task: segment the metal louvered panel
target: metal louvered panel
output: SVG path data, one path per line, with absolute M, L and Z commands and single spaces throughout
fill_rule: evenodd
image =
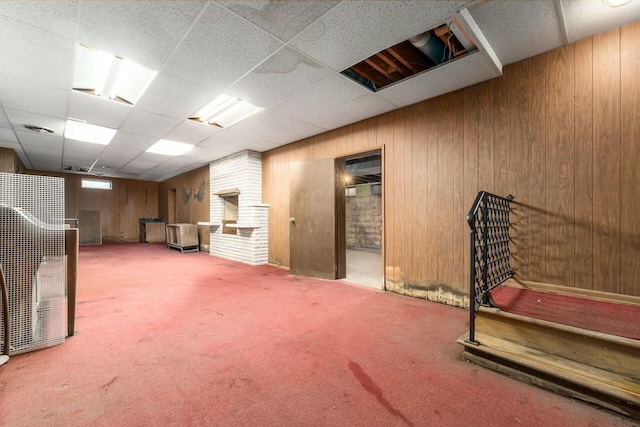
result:
M 17 354 L 63 343 L 65 335 L 65 316 L 66 312 L 64 256 L 64 180 L 60 178 L 0 173 L 0 261 L 5 277 L 8 292 L 10 341 L 10 355 Z M 3 321 L 0 332 L 4 333 L 5 326 Z M 6 343 L 2 342 L 2 351 Z

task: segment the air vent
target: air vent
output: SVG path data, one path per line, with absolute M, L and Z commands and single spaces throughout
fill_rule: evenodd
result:
M 462 28 L 456 17 L 452 17 L 448 22 L 419 34 L 407 40 L 379 52 L 343 71 L 341 73 L 374 92 L 459 58 L 478 49 L 476 45 Z
M 26 129 L 32 132 L 44 134 L 51 134 L 55 132 L 51 129 L 34 125 L 30 125 L 29 124 L 22 126 Z

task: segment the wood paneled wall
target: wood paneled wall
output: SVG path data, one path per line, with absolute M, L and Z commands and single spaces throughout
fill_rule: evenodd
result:
M 78 218 L 79 210 L 93 210 L 100 211 L 100 219 L 102 231 L 102 241 L 106 243 L 111 242 L 139 242 L 139 218 L 158 217 L 158 183 L 152 182 L 104 177 L 112 182 L 112 190 L 81 189 L 81 179 L 86 178 L 99 178 L 76 174 L 51 173 L 43 171 L 27 171 L 26 173 L 39 175 L 63 177 L 65 181 L 65 218 Z
M 13 149 L 5 148 L 0 148 L 0 172 L 11 173 L 22 173 L 23 169 L 22 162 L 21 162 Z
M 159 184 L 159 214 L 161 218 L 168 219 L 169 215 L 169 199 L 168 195 L 169 191 L 174 190 L 176 195 L 175 200 L 175 223 L 184 223 L 197 224 L 197 222 L 208 222 L 210 219 L 210 199 L 209 166 L 205 166 L 195 170 L 170 179 Z M 209 227 L 198 227 L 201 251 L 209 252 L 210 231 Z
M 505 67 L 502 77 L 263 153 L 263 199 L 269 206 L 269 262 L 285 266 L 289 264 L 289 193 L 288 166 L 290 161 L 334 157 L 384 146 L 385 272 L 388 290 L 456 305 L 467 305 L 469 237 L 465 216 L 479 190 L 515 195 L 512 252 L 512 265 L 519 279 L 640 296 L 640 99 L 640 21 Z

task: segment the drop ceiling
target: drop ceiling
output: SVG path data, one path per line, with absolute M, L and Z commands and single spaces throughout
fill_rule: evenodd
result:
M 488 1 L 381 1 L 345 0 L 327 1 L 0 1 L 0 147 L 13 148 L 27 168 L 46 171 L 61 171 L 67 166 L 90 168 L 90 174 L 154 181 L 161 181 L 245 149 L 264 151 L 499 76 L 502 66 L 640 19 L 640 0 L 618 8 L 608 7 L 600 0 Z M 452 14 L 466 15 L 479 51 L 373 93 L 340 73 L 346 68 L 435 26 L 450 22 Z M 134 107 L 71 90 L 78 43 L 94 47 L 160 72 Z M 266 110 L 232 127 L 223 129 L 192 122 L 187 118 L 222 92 L 248 101 Z M 119 130 L 107 147 L 66 140 L 63 135 L 66 118 L 70 117 Z M 144 152 L 160 138 L 192 144 L 196 147 L 185 155 L 172 157 Z M 55 131 L 51 134 L 29 132 L 23 125 L 37 125 Z

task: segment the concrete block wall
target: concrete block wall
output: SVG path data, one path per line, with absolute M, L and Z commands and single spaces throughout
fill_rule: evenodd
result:
M 371 195 L 371 184 L 362 184 L 357 186 L 356 196 L 352 197 L 346 197 L 346 245 L 348 248 L 381 250 L 382 204 L 380 195 Z
M 268 260 L 268 205 L 262 203 L 262 164 L 261 153 L 250 151 L 243 151 L 210 163 L 210 222 L 219 225 L 211 227 L 209 254 L 254 265 L 266 264 Z M 240 227 L 236 229 L 236 234 L 223 234 L 221 225 L 224 215 L 224 198 L 214 193 L 234 188 L 238 188 L 238 218 L 237 223 Z

